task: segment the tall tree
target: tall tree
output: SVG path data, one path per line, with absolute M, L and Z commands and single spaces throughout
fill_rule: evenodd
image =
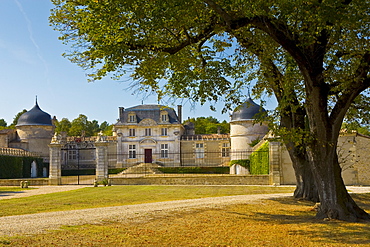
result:
M 226 134 L 230 132 L 229 122 L 224 121 L 220 123 L 217 119 L 211 116 L 207 117 L 203 117 L 191 118 L 186 121 L 188 121 L 193 122 L 195 127 L 195 134 L 215 134 L 219 132 L 221 133 L 219 134 Z
M 203 103 L 210 100 L 224 99 L 227 106 L 240 101 L 243 89 L 247 86 L 253 86 L 257 95 L 263 93 L 274 94 L 280 103 L 277 110 L 281 118 L 280 132 L 291 133 L 283 135 L 284 141 L 299 149 L 290 152 L 293 162 L 305 161 L 295 165 L 295 169 L 302 169 L 312 176 L 321 203 L 317 214 L 318 218 L 333 218 L 347 220 L 370 219 L 369 215 L 357 206 L 346 190 L 341 174 L 336 147 L 342 121 L 353 101 L 370 87 L 369 71 L 370 65 L 369 36 L 370 28 L 369 1 L 278 0 L 273 1 L 255 0 L 237 1 L 215 0 L 196 0 L 189 2 L 178 0 L 164 1 L 156 0 L 150 1 L 94 0 L 74 1 L 52 0 L 55 5 L 50 19 L 56 30 L 62 31 L 61 39 L 73 46 L 75 50 L 66 56 L 90 72 L 91 79 L 96 80 L 112 73 L 115 78 L 120 78 L 128 71 L 132 71 L 132 77 L 142 90 L 154 90 L 160 97 L 166 94 L 188 98 Z
M 7 123 L 4 119 L 0 119 L 0 126 L 3 127 L 7 127 Z
M 13 121 L 11 125 L 10 126 L 11 128 L 15 128 L 16 124 L 17 125 L 19 117 L 23 114 L 27 112 L 26 108 L 25 110 L 24 108 L 22 111 L 17 113 L 13 119 Z
M 55 130 L 57 133 L 66 132 L 68 135 L 71 127 L 71 122 L 67 119 L 69 118 L 63 118 L 60 121 L 56 122 L 56 128 Z
M 72 120 L 70 129 L 69 130 L 69 135 L 74 136 L 79 136 L 83 135 L 87 136 L 91 136 L 95 133 L 92 132 L 91 123 L 85 115 L 81 114 L 80 113 L 79 117 L 73 120 Z

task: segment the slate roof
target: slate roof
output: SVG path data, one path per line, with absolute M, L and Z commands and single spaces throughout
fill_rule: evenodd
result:
M 36 100 L 36 103 L 34 107 L 30 110 L 21 115 L 19 118 L 16 126 L 36 125 L 39 125 L 52 126 L 52 122 L 51 115 L 41 110 Z
M 167 106 L 154 104 L 142 104 L 144 105 L 140 105 L 128 108 L 125 109 L 121 118 L 118 123 L 127 123 L 128 121 L 128 116 L 130 112 L 134 112 L 136 115 L 136 123 L 138 123 L 144 119 L 148 118 L 153 120 L 157 122 L 158 124 L 160 121 L 160 112 L 163 111 L 167 111 L 169 119 L 168 123 L 175 124 L 179 124 L 179 120 L 177 115 L 174 109 Z
M 256 115 L 263 112 L 266 112 L 266 110 L 264 109 L 259 105 L 255 103 L 252 99 L 248 98 L 246 102 L 236 108 L 233 112 L 231 117 L 231 121 L 250 120 L 251 120 L 255 119 Z

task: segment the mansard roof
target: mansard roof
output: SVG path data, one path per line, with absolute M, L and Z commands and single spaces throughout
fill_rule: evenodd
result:
M 153 120 L 157 122 L 157 123 L 161 122 L 161 112 L 165 110 L 168 114 L 168 123 L 174 124 L 178 124 L 180 123 L 177 115 L 174 109 L 170 107 L 162 105 L 154 104 L 142 104 L 144 105 L 139 105 L 124 109 L 123 116 L 121 116 L 118 123 L 127 123 L 129 117 L 128 117 L 130 113 L 135 113 L 136 119 L 136 123 L 138 123 L 144 119 L 148 118 Z
M 36 103 L 34 107 L 30 110 L 21 115 L 19 118 L 16 126 L 36 125 L 39 125 L 52 126 L 52 122 L 51 115 L 41 110 L 36 100 Z

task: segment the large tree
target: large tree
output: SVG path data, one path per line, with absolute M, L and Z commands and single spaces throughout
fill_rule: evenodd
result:
M 348 220 L 369 219 L 369 215 L 357 206 L 348 193 L 343 182 L 337 155 L 337 140 L 343 119 L 354 100 L 370 86 L 369 70 L 370 64 L 369 33 L 370 28 L 369 1 L 335 0 L 331 1 L 313 0 L 277 0 L 273 1 L 257 0 L 250 1 L 202 0 L 187 1 L 179 0 L 134 0 L 53 0 L 55 5 L 50 19 L 55 28 L 62 33 L 61 40 L 73 45 L 74 51 L 66 55 L 70 60 L 89 70 L 92 81 L 108 75 L 119 78 L 129 72 L 141 90 L 155 91 L 160 97 L 166 94 L 189 98 L 202 103 L 222 98 L 228 106 L 239 101 L 241 93 L 246 86 L 255 88 L 255 93 L 274 94 L 279 102 L 278 111 L 281 121 L 279 130 L 285 142 L 293 147 L 290 153 L 296 169 L 300 171 L 296 176 L 312 176 L 321 203 L 316 217 Z

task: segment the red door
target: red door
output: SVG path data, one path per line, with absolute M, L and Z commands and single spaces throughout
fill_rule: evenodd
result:
M 144 162 L 147 163 L 152 163 L 152 149 L 145 149 L 145 157 Z

